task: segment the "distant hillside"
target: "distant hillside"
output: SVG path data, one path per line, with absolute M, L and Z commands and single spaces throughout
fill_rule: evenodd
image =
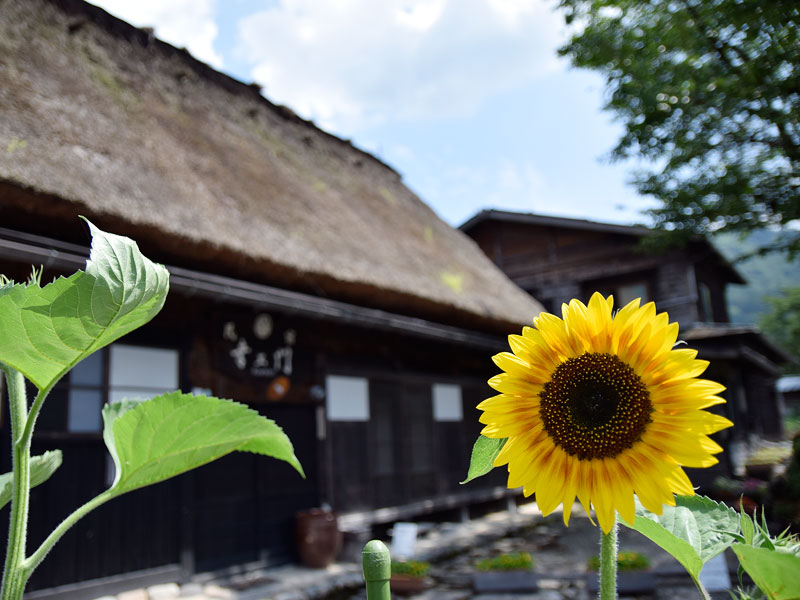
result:
M 790 263 L 782 253 L 760 257 L 756 257 L 734 264 L 747 281 L 747 285 L 731 285 L 728 289 L 728 302 L 731 321 L 736 323 L 753 324 L 758 321 L 758 316 L 768 308 L 764 297 L 780 295 L 783 288 L 800 285 L 800 259 Z M 713 237 L 713 242 L 726 258 L 732 260 L 757 248 L 773 241 L 779 236 L 776 232 L 762 230 L 754 232 L 744 239 L 734 234 L 724 234 Z

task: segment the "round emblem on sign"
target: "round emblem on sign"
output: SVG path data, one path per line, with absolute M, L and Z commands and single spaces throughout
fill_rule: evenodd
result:
M 288 392 L 291 386 L 290 380 L 284 376 L 279 376 L 271 382 L 267 389 L 267 396 L 270 400 L 275 401 L 284 397 Z
M 253 325 L 253 331 L 256 337 L 261 340 L 267 339 L 271 334 L 273 330 L 273 321 L 269 314 L 261 313 L 255 319 Z

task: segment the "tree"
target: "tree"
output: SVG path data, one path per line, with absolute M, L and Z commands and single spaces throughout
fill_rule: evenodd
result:
M 745 232 L 779 225 L 785 233 L 780 244 L 760 251 L 787 250 L 792 258 L 800 254 L 800 232 L 786 225 L 800 218 L 800 4 L 795 0 L 558 0 L 567 23 L 575 26 L 576 32 L 559 51 L 576 66 L 596 70 L 606 78 L 607 106 L 624 125 L 625 132 L 611 153 L 613 160 L 640 156 L 654 166 L 651 170 L 636 172 L 633 182 L 640 193 L 654 196 L 662 205 L 647 212 L 673 241 L 720 230 Z
M 759 325 L 765 334 L 796 359 L 800 361 L 800 287 L 790 287 L 784 289 L 781 296 L 764 298 L 770 306 L 770 310 L 759 318 Z M 789 372 L 798 372 L 798 362 L 787 367 Z

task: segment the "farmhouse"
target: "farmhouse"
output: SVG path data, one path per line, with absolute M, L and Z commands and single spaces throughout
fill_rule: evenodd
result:
M 130 578 L 154 582 L 250 562 L 268 564 L 296 559 L 294 524 L 297 511 L 329 504 L 350 529 L 438 511 L 450 511 L 506 497 L 502 476 L 462 487 L 470 450 L 480 428 L 474 406 L 491 392 L 484 382 L 496 371 L 488 357 L 506 347 L 505 335 L 530 322 L 542 306 L 511 282 L 465 234 L 448 226 L 405 186 L 399 174 L 381 161 L 265 99 L 258 88 L 221 74 L 187 54 L 81 0 L 6 0 L 0 20 L 0 273 L 24 281 L 33 265 L 44 266 L 44 281 L 82 267 L 88 254 L 88 235 L 81 214 L 104 230 L 134 238 L 146 256 L 169 267 L 172 289 L 164 310 L 147 326 L 87 359 L 53 390 L 38 424 L 33 452 L 60 447 L 65 463 L 47 484 L 33 490 L 31 545 L 36 544 L 71 510 L 107 487 L 114 475 L 101 436 L 101 404 L 124 396 L 147 397 L 175 387 L 243 401 L 280 424 L 291 438 L 308 477 L 304 481 L 285 464 L 249 454 L 233 455 L 188 474 L 108 503 L 71 530 L 32 577 L 30 590 L 80 583 L 84 586 Z M 1 429 L 8 448 L 8 423 L 4 418 Z

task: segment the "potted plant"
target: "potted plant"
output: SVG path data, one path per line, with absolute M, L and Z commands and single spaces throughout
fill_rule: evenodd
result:
M 618 594 L 626 594 L 633 595 L 641 593 L 651 593 L 655 588 L 655 578 L 653 573 L 649 572 L 650 562 L 649 558 L 640 552 L 628 550 L 619 550 L 617 557 L 617 568 L 618 572 L 617 583 Z M 587 583 L 590 593 L 597 593 L 598 583 L 596 574 L 600 566 L 600 557 L 596 555 L 587 559 L 587 570 L 593 572 L 587 578 Z
M 412 560 L 404 561 L 398 561 L 392 560 L 391 567 L 391 590 L 400 595 L 420 593 L 425 588 L 427 581 L 426 577 L 430 569 L 430 563 L 423 561 Z
M 532 555 L 527 552 L 509 552 L 477 561 L 474 565 L 476 571 L 473 575 L 473 587 L 476 592 L 528 592 L 537 590 L 536 576 L 532 571 L 534 563 Z

